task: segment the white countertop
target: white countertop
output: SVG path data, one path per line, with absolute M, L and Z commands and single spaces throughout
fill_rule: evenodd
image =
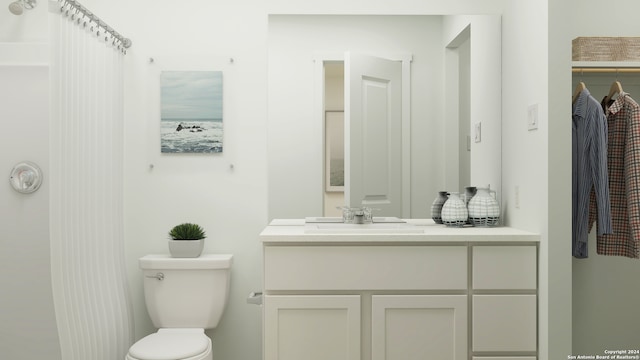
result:
M 470 226 L 459 228 L 436 224 L 430 219 L 406 219 L 406 228 L 410 228 L 411 232 L 404 233 L 401 231 L 395 232 L 391 229 L 382 231 L 373 230 L 360 232 L 350 229 L 344 232 L 332 231 L 325 233 L 314 231 L 309 231 L 309 227 L 314 224 L 305 224 L 305 219 L 274 219 L 260 234 L 261 241 L 266 244 L 289 243 L 300 243 L 304 244 L 317 243 L 417 243 L 445 242 L 539 242 L 539 234 L 508 227 L 474 227 Z

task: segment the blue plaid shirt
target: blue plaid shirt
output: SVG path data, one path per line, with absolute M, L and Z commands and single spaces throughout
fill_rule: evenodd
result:
M 589 202 L 592 189 L 594 190 L 597 204 L 597 224 L 598 234 L 612 234 L 612 229 L 607 162 L 607 121 L 600 103 L 592 97 L 588 89 L 584 89 L 580 94 L 573 105 L 572 128 L 572 205 L 573 209 L 572 216 L 573 223 L 572 248 L 573 256 L 579 258 L 588 258 Z

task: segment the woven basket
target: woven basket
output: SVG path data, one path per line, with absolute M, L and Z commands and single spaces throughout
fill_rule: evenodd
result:
M 579 37 L 572 40 L 572 61 L 640 61 L 640 37 Z

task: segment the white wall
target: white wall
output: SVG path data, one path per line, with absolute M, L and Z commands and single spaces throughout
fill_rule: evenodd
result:
M 442 146 L 446 163 L 444 174 L 451 173 L 449 161 L 457 167 L 458 161 L 458 138 L 461 133 L 458 128 L 458 116 L 468 116 L 469 127 L 468 132 L 471 136 L 470 169 L 470 183 L 457 183 L 457 188 L 462 192 L 466 186 L 486 187 L 488 185 L 501 197 L 501 140 L 502 136 L 501 119 L 501 92 L 501 44 L 498 39 L 502 39 L 500 15 L 484 16 L 464 15 L 460 16 L 445 16 L 443 24 L 443 40 L 441 47 L 449 47 L 444 57 L 454 56 L 449 52 L 458 47 L 457 66 L 468 65 L 466 72 L 456 70 L 448 71 L 447 74 L 459 72 L 457 78 L 453 79 L 446 78 L 441 88 L 454 93 L 446 94 L 455 100 L 450 104 L 448 98 L 444 113 L 443 130 L 441 134 L 447 139 Z M 475 142 L 475 127 L 480 124 L 480 142 Z M 468 86 L 467 95 L 458 95 L 459 86 Z M 463 30 L 469 32 L 468 43 L 464 44 Z M 445 180 L 447 186 L 456 181 Z M 467 55 L 465 60 L 465 46 Z M 450 82 L 455 82 L 454 87 Z
M 42 7 L 18 17 L 13 15 L 4 8 L 0 12 L 0 117 L 2 125 L 0 140 L 2 147 L 0 154 L 0 172 L 6 175 L 0 188 L 0 228 L 3 232 L 0 242 L 0 278 L 1 299 L 0 316 L 0 357 L 19 360 L 40 359 L 46 358 L 55 360 L 61 358 L 52 294 L 49 249 L 49 130 L 49 115 L 48 111 L 49 83 L 47 20 L 46 7 Z M 21 194 L 14 191 L 8 183 L 9 173 L 16 164 L 23 161 L 31 161 L 39 165 L 43 172 L 44 180 L 39 190 L 31 194 Z
M 54 312 L 51 279 L 48 209 L 49 205 L 48 112 L 48 66 L 5 66 L 0 64 L 0 105 L 3 121 L 2 133 L 12 135 L 3 140 L 3 150 L 0 156 L 0 167 L 7 175 L 16 163 L 31 161 L 40 166 L 44 176 L 44 182 L 38 191 L 31 194 L 21 194 L 13 190 L 7 182 L 0 189 L 0 228 L 4 229 L 0 243 L 0 288 L 2 292 L 2 305 L 0 309 L 0 356 L 4 358 L 21 359 L 49 358 L 60 359 L 60 350 Z
M 553 359 L 565 358 L 571 354 L 571 210 L 571 164 L 570 106 L 568 100 L 570 90 L 567 83 L 568 53 L 567 29 L 571 27 L 571 18 L 581 6 L 570 7 L 564 2 L 554 0 L 546 2 L 525 2 L 515 0 L 507 2 L 503 19 L 503 137 L 503 201 L 506 221 L 509 225 L 541 233 L 538 280 L 539 284 L 539 350 L 544 358 Z M 527 130 L 528 108 L 533 105 L 538 107 L 539 129 L 532 131 Z
M 458 61 L 458 84 L 459 116 L 460 129 L 458 129 L 458 179 L 459 185 L 453 188 L 462 189 L 466 186 L 485 186 L 481 183 L 471 182 L 471 141 L 471 134 L 474 133 L 471 126 L 471 110 L 470 106 L 471 96 L 471 69 L 472 65 L 471 56 L 471 39 L 467 38 L 457 49 Z M 500 25 L 500 20 L 497 16 L 497 33 L 494 41 L 501 42 Z M 500 149 L 498 146 L 493 163 L 500 165 L 499 157 Z M 490 116 L 495 123 L 500 123 L 500 116 Z M 496 64 L 497 76 L 500 76 L 501 70 L 500 66 Z M 491 172 L 499 173 L 501 179 L 501 172 L 491 168 Z M 500 52 L 495 53 L 496 58 L 500 59 Z M 496 128 L 501 131 L 500 124 L 495 124 Z M 501 185 L 493 183 L 494 189 Z M 489 52 L 480 52 L 480 54 L 486 54 Z M 496 110 L 497 115 L 502 110 Z M 473 141 L 475 145 L 475 138 Z
M 539 275 L 539 281 L 546 284 L 542 293 L 545 303 L 541 304 L 543 311 L 541 320 L 548 328 L 542 345 L 549 348 L 549 358 L 564 358 L 571 353 L 571 335 L 572 331 L 571 316 L 571 236 L 571 172 L 571 132 L 569 97 L 572 90 L 568 89 L 569 75 L 566 70 L 569 66 L 570 55 L 568 27 L 570 27 L 576 7 L 562 0 L 549 0 L 548 5 L 548 33 L 537 39 L 536 43 L 545 42 L 548 49 L 544 54 L 547 59 L 548 66 L 546 70 L 548 111 L 540 120 L 547 120 L 547 144 L 546 149 L 548 189 L 545 195 L 548 222 L 546 243 L 540 250 L 541 257 Z
M 48 18 L 47 5 L 46 1 L 40 1 L 37 7 L 30 11 L 25 11 L 21 16 L 17 16 L 10 13 L 6 6 L 11 2 L 3 2 L 2 11 L 0 11 L 0 42 L 23 43 L 30 43 L 46 41 L 48 38 Z M 2 53 L 3 60 L 10 53 L 4 51 Z
M 638 347 L 638 326 L 640 315 L 637 306 L 640 301 L 640 260 L 598 255 L 596 251 L 596 238 L 593 229 L 589 239 L 589 259 L 573 259 L 573 354 L 603 354 L 605 349 L 634 349 Z M 640 4 L 636 1 L 628 0 L 618 1 L 614 7 L 607 7 L 605 15 L 601 6 L 597 1 L 571 1 L 574 17 L 573 22 L 566 28 L 570 30 L 569 40 L 581 36 L 639 36 L 637 15 L 640 10 Z M 617 77 L 614 75 L 587 75 L 573 77 L 576 82 L 578 77 L 584 81 L 594 97 L 599 100 L 608 93 L 610 84 Z M 640 100 L 640 74 L 618 76 L 624 88 L 636 100 Z M 565 83 L 567 97 L 573 93 L 574 86 Z

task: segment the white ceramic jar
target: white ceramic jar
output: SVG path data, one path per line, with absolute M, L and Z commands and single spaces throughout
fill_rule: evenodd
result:
M 442 224 L 442 208 L 444 204 L 448 198 L 448 191 L 439 191 L 437 196 L 433 202 L 431 206 L 431 215 L 434 222 L 438 224 Z
M 496 192 L 487 188 L 477 188 L 477 193 L 471 199 L 468 204 L 468 209 L 469 219 L 472 225 L 477 226 L 496 226 L 499 224 L 500 214 L 500 207 L 496 197 Z
M 442 218 L 442 223 L 448 226 L 457 227 L 462 227 L 467 221 L 468 217 L 468 213 L 465 201 L 461 199 L 458 192 L 452 192 L 449 196 L 448 200 L 444 203 L 441 214 Z

